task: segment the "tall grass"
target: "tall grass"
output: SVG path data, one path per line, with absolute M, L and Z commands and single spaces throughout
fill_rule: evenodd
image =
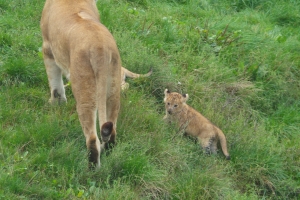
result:
M 49 92 L 47 79 L 40 51 L 42 41 L 39 25 L 43 2 L 39 1 L 19 0 L 8 1 L 0 0 L 0 199 L 271 199 L 300 199 L 300 152 L 299 147 L 300 117 L 300 72 L 299 2 L 294 0 L 265 1 L 259 0 L 161 0 L 101 0 L 97 2 L 102 22 L 114 35 L 121 54 L 123 66 L 135 72 L 144 73 L 153 68 L 153 76 L 129 81 L 131 87 L 122 94 L 116 147 L 111 151 L 101 155 L 101 170 L 89 171 L 84 137 L 79 123 L 74 100 L 70 88 L 66 88 L 68 103 L 64 106 L 52 106 L 48 104 Z M 186 137 L 173 126 L 165 124 L 162 120 L 164 115 L 163 92 L 165 88 L 190 95 L 188 104 L 198 110 L 223 130 L 227 138 L 231 161 L 226 161 L 220 151 L 215 157 L 204 155 L 195 139 Z

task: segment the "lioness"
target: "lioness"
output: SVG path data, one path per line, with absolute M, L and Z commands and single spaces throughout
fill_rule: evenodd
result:
M 163 119 L 169 122 L 175 122 L 181 130 L 183 130 L 188 134 L 192 136 L 197 137 L 200 142 L 203 149 L 208 153 L 217 153 L 217 141 L 220 140 L 221 147 L 224 154 L 229 161 L 230 156 L 227 150 L 227 145 L 225 136 L 222 131 L 202 115 L 198 112 L 185 103 L 188 99 L 188 94 L 184 94 L 182 95 L 178 93 L 174 92 L 171 93 L 167 88 L 164 92 L 165 95 L 164 100 L 166 113 Z
M 43 44 L 42 48 L 44 61 L 49 82 L 51 95 L 50 102 L 66 102 L 66 96 L 62 78 L 62 74 L 66 75 L 70 79 L 72 91 L 76 101 L 76 106 L 79 118 L 86 140 L 86 144 L 89 151 L 89 160 L 90 166 L 100 167 L 100 153 L 105 144 L 114 143 L 116 135 L 116 124 L 120 106 L 121 77 L 121 61 L 118 49 L 115 41 L 113 37 L 106 27 L 100 23 L 98 10 L 96 6 L 95 0 L 46 0 L 43 11 L 40 24 L 43 38 Z M 97 113 L 101 127 L 101 131 L 102 145 L 100 142 L 97 135 L 96 125 Z

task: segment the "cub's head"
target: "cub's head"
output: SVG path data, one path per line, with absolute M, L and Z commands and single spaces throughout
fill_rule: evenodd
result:
M 184 105 L 185 106 L 186 104 L 187 99 L 188 101 L 188 94 L 182 94 L 184 95 L 174 92 L 171 93 L 168 89 L 165 89 L 164 94 L 165 94 L 164 101 L 166 110 L 170 115 L 175 114 L 181 111 Z

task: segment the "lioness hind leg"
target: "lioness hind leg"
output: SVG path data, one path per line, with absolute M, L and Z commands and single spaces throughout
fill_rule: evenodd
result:
M 51 50 L 47 45 L 43 45 L 43 51 L 44 63 L 45 65 L 48 78 L 49 86 L 50 86 L 51 96 L 49 100 L 50 103 L 54 103 L 56 102 L 60 103 L 65 102 L 67 101 L 65 93 L 64 84 L 63 86 L 62 72 L 61 70 L 56 63 L 52 54 Z
M 73 67 L 81 66 L 77 68 L 77 73 L 72 73 L 70 78 L 72 83 L 71 85 L 72 89 L 76 102 L 76 107 L 79 119 L 86 141 L 86 145 L 88 150 L 89 156 L 88 155 L 89 161 L 90 168 L 91 166 L 100 167 L 100 154 L 101 152 L 100 141 L 97 135 L 96 122 L 97 124 L 97 115 L 96 88 L 95 79 L 90 78 L 88 77 L 93 77 L 92 69 L 85 67 L 84 63 L 76 62 L 77 65 Z M 79 71 L 80 68 L 84 71 Z M 82 76 L 83 73 L 86 76 Z
M 80 122 L 81 125 L 86 139 L 86 145 L 88 150 L 89 156 L 88 154 L 90 168 L 93 167 L 100 167 L 100 154 L 101 152 L 100 141 L 97 135 L 96 126 L 96 109 L 91 107 L 85 106 L 80 101 L 78 102 L 77 103 L 77 110 Z
M 104 147 L 109 148 L 110 146 L 114 146 L 116 142 L 116 136 L 117 134 L 116 129 L 117 119 L 119 112 L 120 107 L 120 103 L 118 99 L 120 99 L 120 94 L 121 93 L 117 92 L 109 98 L 107 102 L 107 117 L 108 121 L 112 123 L 111 135 L 108 141 L 104 141 L 106 142 L 106 146 Z

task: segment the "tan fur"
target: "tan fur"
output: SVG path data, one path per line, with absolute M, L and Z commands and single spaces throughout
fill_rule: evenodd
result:
M 150 69 L 150 71 L 148 73 L 144 74 L 139 74 L 132 72 L 127 69 L 123 67 L 121 67 L 121 87 L 122 91 L 123 91 L 129 88 L 129 83 L 126 82 L 126 78 L 128 77 L 129 78 L 133 78 L 133 79 L 141 77 L 147 77 L 151 75 L 152 73 L 152 69 Z M 70 83 L 69 83 L 65 85 L 63 86 L 66 87 L 70 85 Z M 68 79 L 69 75 L 66 75 L 67 79 Z
M 120 107 L 121 75 L 121 60 L 117 46 L 113 37 L 106 27 L 100 23 L 98 10 L 96 6 L 95 0 L 46 0 L 41 19 L 41 27 L 43 39 L 43 55 L 50 88 L 51 95 L 50 102 L 66 102 L 66 97 L 62 77 L 62 73 L 70 80 L 73 93 L 76 100 L 76 105 L 79 118 L 86 140 L 86 144 L 90 153 L 89 158 L 90 163 L 99 167 L 101 150 L 106 142 L 115 143 L 116 127 L 117 119 Z M 96 130 L 96 125 L 97 113 L 98 115 L 101 131 L 102 144 L 101 145 Z
M 125 82 L 126 78 L 126 77 L 135 79 L 136 78 L 143 77 L 147 77 L 151 75 L 152 73 L 152 69 L 150 69 L 150 71 L 146 74 L 138 74 L 134 73 L 123 67 L 122 66 L 121 75 L 121 84 L 122 90 L 125 90 L 129 88 L 129 84 Z
M 217 153 L 217 143 L 219 139 L 220 141 L 221 147 L 224 154 L 229 161 L 230 157 L 227 149 L 227 145 L 226 138 L 224 134 L 218 127 L 213 124 L 206 118 L 198 112 L 185 103 L 188 99 L 188 94 L 182 95 L 178 93 L 174 92 L 169 92 L 167 88 L 164 93 L 165 95 L 164 100 L 166 112 L 164 119 L 169 122 L 175 122 L 181 130 L 183 130 L 188 134 L 192 136 L 197 137 L 201 144 L 202 148 L 206 150 L 208 154 L 209 153 Z

